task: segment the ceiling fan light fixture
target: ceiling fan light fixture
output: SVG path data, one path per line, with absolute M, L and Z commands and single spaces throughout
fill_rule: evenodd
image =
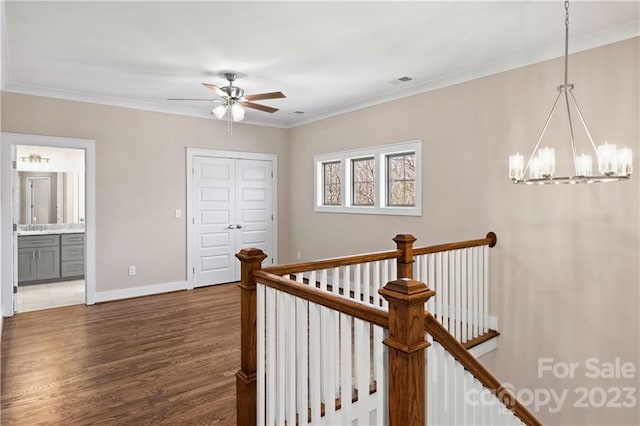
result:
M 228 108 L 227 105 L 223 105 L 220 105 L 213 109 L 212 112 L 218 119 L 223 119 L 226 113 Z
M 243 107 L 240 105 L 236 103 L 234 103 L 231 107 L 231 113 L 233 121 L 237 122 L 243 120 L 245 115 L 245 111 Z

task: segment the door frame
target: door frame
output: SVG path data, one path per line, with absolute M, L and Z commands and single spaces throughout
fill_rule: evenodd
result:
M 272 154 L 258 153 L 238 151 L 234 151 L 187 147 L 187 201 L 186 205 L 187 233 L 187 289 L 191 291 L 194 287 L 194 279 L 195 255 L 193 247 L 194 239 L 193 235 L 194 215 L 194 209 L 192 204 L 193 196 L 192 190 L 194 169 L 193 168 L 193 158 L 197 156 L 200 157 L 209 157 L 234 159 L 271 161 L 273 174 L 272 204 L 274 220 L 272 221 L 273 231 L 273 240 L 272 244 L 274 253 L 270 255 L 276 264 L 278 261 L 278 239 L 277 224 L 278 220 L 277 203 L 278 198 L 277 195 L 277 154 Z
M 49 192 L 49 217 L 51 217 L 51 177 L 38 176 L 36 177 L 26 177 L 25 181 L 30 184 L 25 189 L 28 195 L 29 207 L 29 212 L 27 218 L 27 224 L 32 224 L 34 211 L 34 199 L 33 201 L 34 196 L 33 181 L 36 180 L 48 180 L 50 189 Z M 15 205 L 14 210 L 15 212 Z
M 15 275 L 13 258 L 18 248 L 14 247 L 13 228 L 13 204 L 11 176 L 13 171 L 12 162 L 14 161 L 12 153 L 17 145 L 44 146 L 60 148 L 83 149 L 85 153 L 85 264 L 85 303 L 90 306 L 96 303 L 96 263 L 95 248 L 96 244 L 95 195 L 95 140 L 27 134 L 1 132 L 0 137 L 1 146 L 0 151 L 0 198 L 3 206 L 11 206 L 10 214 L 1 214 L 0 231 L 1 235 L 0 246 L 1 268 L 2 316 L 7 317 L 14 315 L 13 300 L 13 281 Z

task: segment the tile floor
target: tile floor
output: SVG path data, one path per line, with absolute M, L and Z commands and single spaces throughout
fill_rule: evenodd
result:
M 85 280 L 70 281 L 40 284 L 35 284 L 18 286 L 17 303 L 17 312 L 25 312 L 79 304 L 85 304 Z

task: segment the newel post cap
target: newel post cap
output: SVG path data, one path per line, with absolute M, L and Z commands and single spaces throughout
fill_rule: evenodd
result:
M 261 262 L 268 257 L 261 249 L 255 248 L 245 248 L 235 255 L 241 262 Z
M 402 244 L 413 244 L 413 243 L 418 240 L 411 234 L 397 234 L 392 240 L 398 244 L 404 243 Z
M 388 282 L 385 286 L 378 291 L 386 300 L 410 304 L 419 303 L 423 303 L 435 294 L 435 292 L 427 287 L 425 283 L 410 279 L 404 278 L 397 280 Z

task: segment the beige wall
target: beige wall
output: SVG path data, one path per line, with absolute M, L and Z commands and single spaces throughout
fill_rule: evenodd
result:
M 234 124 L 232 136 L 228 134 L 226 123 L 212 120 L 10 93 L 2 93 L 2 131 L 11 132 L 92 139 L 96 140 L 96 245 L 97 266 L 96 291 L 101 292 L 145 285 L 184 281 L 186 277 L 186 218 L 175 219 L 175 209 L 179 208 L 186 212 L 186 147 L 194 147 L 278 154 L 279 180 L 278 224 L 279 252 L 281 256 L 288 257 L 288 159 L 286 130 L 240 124 Z M 127 276 L 127 265 L 137 265 L 137 276 Z
M 544 408 L 537 414 L 548 424 L 640 424 L 638 404 L 631 408 L 572 408 L 578 397 L 576 385 L 591 389 L 638 385 L 638 372 L 632 380 L 599 380 L 586 378 L 585 361 L 592 356 L 611 363 L 618 357 L 639 367 L 639 209 L 638 158 L 640 154 L 639 109 L 639 43 L 637 38 L 573 55 L 570 62 L 570 79 L 592 134 L 600 143 L 605 140 L 633 147 L 636 173 L 630 182 L 591 185 L 530 187 L 512 185 L 507 178 L 507 156 L 518 151 L 528 156 L 557 93 L 555 89 L 562 79 L 562 60 L 554 60 L 357 111 L 290 130 L 290 195 L 290 253 L 301 252 L 303 259 L 309 259 L 391 248 L 393 234 L 408 232 L 416 236 L 420 245 L 480 237 L 492 230 L 498 234 L 498 246 L 492 250 L 492 313 L 498 317 L 501 335 L 498 352 L 489 359 L 497 376 L 521 388 L 569 389 L 564 406 L 557 415 Z M 314 213 L 312 155 L 405 141 L 423 140 L 423 217 L 412 217 Z M 552 378 L 549 373 L 538 379 L 537 362 L 542 356 L 580 364 L 573 380 Z M 567 142 L 566 117 L 559 115 L 545 143 Z

